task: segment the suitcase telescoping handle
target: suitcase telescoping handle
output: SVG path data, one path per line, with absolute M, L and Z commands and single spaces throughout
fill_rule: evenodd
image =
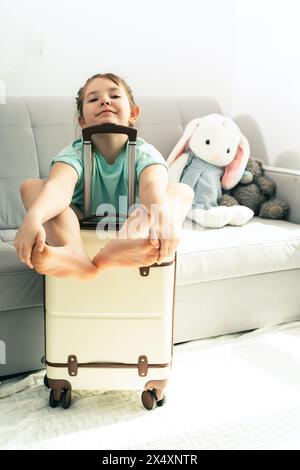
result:
M 82 129 L 83 145 L 84 175 L 84 217 L 87 217 L 91 215 L 91 184 L 93 173 L 92 136 L 96 134 L 112 133 L 119 134 L 124 134 L 128 136 L 128 198 L 127 213 L 131 206 L 135 203 L 135 157 L 136 149 L 137 129 L 130 127 L 107 123 L 100 125 L 90 126 Z

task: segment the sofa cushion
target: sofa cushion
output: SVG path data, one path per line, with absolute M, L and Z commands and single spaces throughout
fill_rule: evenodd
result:
M 39 163 L 39 177 L 44 178 L 48 176 L 50 167 L 51 160 L 76 137 L 75 99 L 71 97 L 43 97 L 43 99 L 36 97 L 25 97 L 24 100 L 28 108 L 30 115 L 32 130 L 34 137 Z
M 189 220 L 185 222 L 178 250 L 177 285 L 186 285 L 209 281 L 287 270 L 295 269 L 300 267 L 300 225 L 284 221 L 278 221 L 262 219 L 256 217 L 242 227 L 226 226 L 220 229 L 204 229 Z
M 39 306 L 43 304 L 43 292 L 42 285 L 43 277 L 30 269 L 23 263 L 17 257 L 13 243 L 16 231 L 14 230 L 0 230 L 0 313 L 3 312 L 23 308 Z
M 180 97 L 173 99 L 169 98 L 145 97 L 137 97 L 137 102 L 141 109 L 141 114 L 137 122 L 138 135 L 156 147 L 166 159 L 175 145 L 181 136 L 185 127 L 189 121 L 197 117 L 212 113 L 221 113 L 221 109 L 218 103 L 215 99 L 208 97 L 194 98 L 196 97 Z
M 6 99 L 6 104 L 0 105 L 0 159 L 1 163 L 0 180 L 0 229 L 13 228 L 17 228 L 20 224 L 24 215 L 24 209 L 19 196 L 19 186 L 25 179 L 39 177 L 39 167 L 38 160 L 34 138 L 31 126 L 30 116 L 26 105 L 23 99 L 11 97 Z

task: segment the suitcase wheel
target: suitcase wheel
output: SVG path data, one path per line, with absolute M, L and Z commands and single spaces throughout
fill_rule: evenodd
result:
M 164 394 L 164 397 L 160 400 L 156 402 L 158 403 L 156 403 L 158 407 L 160 407 L 164 405 L 166 401 L 166 397 Z
M 60 400 L 55 400 L 54 395 L 54 390 L 52 389 L 50 390 L 49 401 L 49 405 L 52 409 L 53 408 L 57 407 L 60 402 L 61 402 L 63 408 L 66 409 L 70 407 L 71 403 L 71 390 L 66 388 L 63 388 L 61 392 Z
M 52 408 L 58 407 L 57 406 L 59 402 L 59 401 L 54 399 L 54 390 L 52 389 L 50 390 L 49 401 L 49 406 Z
M 66 388 L 64 388 L 62 392 L 61 398 L 62 406 L 65 409 L 69 408 L 71 404 L 71 390 Z
M 163 406 L 164 402 L 166 401 L 165 396 L 160 400 L 158 402 L 155 390 L 147 390 L 142 392 L 141 399 L 144 407 L 149 410 L 153 410 L 156 406 Z
M 43 381 L 46 388 L 50 388 L 48 380 L 47 375 L 45 375 Z

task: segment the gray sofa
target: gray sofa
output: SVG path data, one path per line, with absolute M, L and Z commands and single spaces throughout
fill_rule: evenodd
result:
M 277 194 L 288 201 L 291 207 L 289 222 L 263 220 L 256 218 L 243 227 L 228 227 L 212 230 L 203 230 L 186 221 L 178 251 L 178 265 L 175 328 L 175 342 L 179 342 L 256 328 L 282 322 L 292 321 L 300 318 L 300 293 L 299 289 L 300 257 L 300 213 L 298 204 L 300 193 L 300 172 L 275 168 L 266 167 L 265 172 L 276 181 L 278 187 Z M 15 233 L 23 218 L 24 211 L 19 194 L 20 184 L 27 179 L 47 177 L 50 160 L 75 137 L 76 131 L 74 99 L 67 97 L 32 97 L 24 98 L 12 97 L 0 106 L 0 377 L 41 368 L 40 358 L 43 354 L 43 278 L 20 262 L 16 256 L 13 244 Z M 221 112 L 220 105 L 213 99 L 197 97 L 176 99 L 142 98 L 138 99 L 142 112 L 138 127 L 139 135 L 153 144 L 167 157 L 186 125 L 191 119 L 214 112 Z M 246 136 L 248 129 L 242 129 Z

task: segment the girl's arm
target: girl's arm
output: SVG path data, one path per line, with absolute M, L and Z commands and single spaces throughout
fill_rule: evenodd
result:
M 70 205 L 71 200 L 78 177 L 76 170 L 64 163 L 57 162 L 52 167 L 48 178 L 33 204 L 32 204 L 23 220 L 22 224 L 17 233 L 14 243 L 19 258 L 31 268 L 33 268 L 31 260 L 31 256 L 34 245 L 36 244 L 38 249 L 42 252 L 46 238 L 45 230 L 42 224 L 53 218 L 59 214 Z
M 159 164 L 155 164 L 145 168 L 140 174 L 139 183 L 139 197 L 140 203 L 146 207 L 148 213 L 151 214 L 152 206 L 166 204 L 168 201 L 167 193 L 168 181 L 168 174 L 166 169 L 163 165 Z
M 75 169 L 68 164 L 57 162 L 52 167 L 50 171 L 49 176 L 43 188 L 35 201 L 30 208 L 25 218 L 33 218 L 40 221 L 42 224 L 53 218 L 59 214 L 70 205 L 76 183 L 78 179 L 78 175 Z
M 159 164 L 155 164 L 147 167 L 142 171 L 139 181 L 139 198 L 140 202 L 151 216 L 152 221 L 150 231 L 150 239 L 159 239 L 160 243 L 160 253 L 158 263 L 162 263 L 165 259 L 173 257 L 179 242 L 179 238 L 180 224 L 176 222 L 176 214 L 169 203 L 168 192 L 168 174 L 165 167 Z

